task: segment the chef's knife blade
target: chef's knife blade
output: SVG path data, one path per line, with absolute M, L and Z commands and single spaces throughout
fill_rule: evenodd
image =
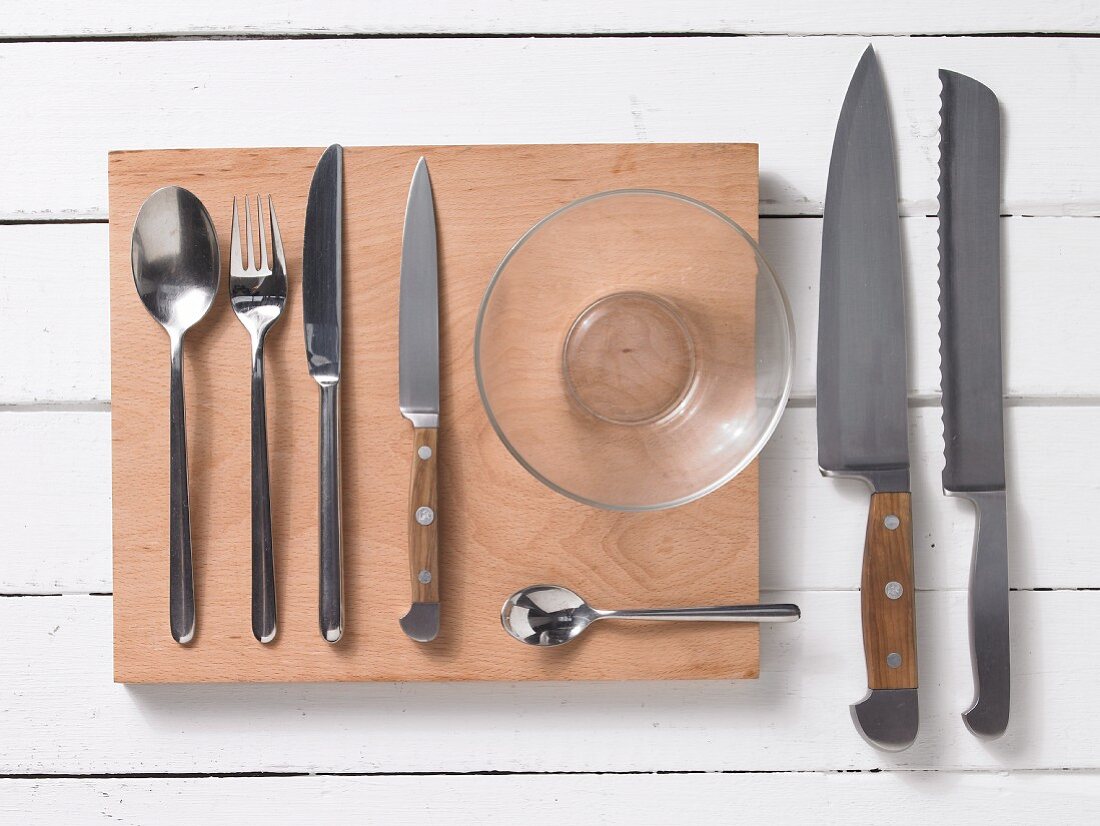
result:
M 307 203 L 303 255 L 303 311 L 306 349 L 310 373 L 320 386 L 319 475 L 319 619 L 322 636 L 330 643 L 337 642 L 342 637 L 344 621 L 340 511 L 339 410 L 338 388 L 341 364 L 341 325 L 343 189 L 343 147 L 334 144 L 324 152 L 314 172 Z
M 969 600 L 971 648 L 976 697 L 963 719 L 972 733 L 993 738 L 1002 734 L 1008 725 L 1010 700 L 1010 659 L 1007 527 L 1003 425 L 1002 364 L 1000 318 L 1000 118 L 997 98 L 987 87 L 964 75 L 940 69 L 941 94 L 940 193 L 940 345 L 945 455 L 942 483 L 945 493 L 971 499 L 977 514 Z
M 434 202 L 426 159 L 420 158 L 413 175 L 406 208 L 401 264 L 399 322 L 399 405 L 401 413 L 414 425 L 414 452 L 409 499 L 409 553 L 412 588 L 412 606 L 399 623 L 405 633 L 415 641 L 428 642 L 438 636 L 440 616 L 438 572 L 437 473 L 438 432 L 440 407 L 439 366 L 438 256 Z
M 918 719 L 907 414 L 906 356 L 902 266 L 894 153 L 885 89 L 874 49 L 868 46 L 854 72 L 838 121 L 831 159 L 824 214 L 820 289 L 817 393 L 819 465 L 823 474 L 861 478 L 872 487 L 861 583 L 862 621 L 869 694 L 851 709 L 858 730 L 873 746 L 894 751 L 908 747 L 916 736 Z

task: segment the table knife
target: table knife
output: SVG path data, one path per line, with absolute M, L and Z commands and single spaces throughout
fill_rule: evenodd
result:
M 1006 485 L 1004 457 L 1000 287 L 1000 118 L 997 98 L 987 87 L 966 76 L 941 69 L 940 213 L 940 343 L 945 459 L 942 481 L 945 494 L 968 498 L 974 505 L 977 517 L 969 593 L 969 623 L 975 694 L 971 708 L 962 715 L 972 734 L 988 737 L 1001 736 L 1008 725 L 1010 700 L 1010 654 Z
M 824 475 L 862 478 L 871 488 L 861 581 L 861 615 L 869 693 L 850 709 L 857 729 L 872 746 L 891 751 L 903 750 L 914 741 L 918 726 L 917 674 L 907 409 L 906 354 L 903 275 L 893 139 L 884 83 L 874 50 L 868 46 L 854 73 L 841 110 L 833 145 L 824 212 L 820 286 L 817 390 L 819 467 Z
M 341 311 L 343 191 L 343 147 L 333 144 L 324 152 L 314 172 L 307 203 L 303 255 L 303 308 L 305 340 L 309 371 L 320 387 L 319 472 L 319 615 L 321 635 L 331 644 L 342 637 L 344 620 L 343 598 L 339 437 L 339 387 L 341 360 Z
M 408 508 L 408 545 L 412 592 L 411 608 L 399 623 L 408 637 L 419 642 L 429 642 L 437 636 L 440 623 L 438 568 L 437 464 L 440 403 L 439 356 L 438 263 L 435 210 L 427 161 L 422 157 L 416 165 L 409 191 L 405 217 L 400 278 L 399 329 L 399 406 L 401 414 L 412 423 L 414 448 Z

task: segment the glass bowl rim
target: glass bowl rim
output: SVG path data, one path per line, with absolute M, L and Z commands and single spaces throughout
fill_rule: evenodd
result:
M 787 406 L 792 388 L 795 342 L 793 318 L 789 300 L 783 287 L 756 241 L 739 224 L 717 209 L 702 201 L 679 193 L 653 188 L 621 188 L 602 191 L 578 198 L 548 213 L 527 229 L 503 257 L 484 292 L 477 315 L 474 340 L 474 362 L 476 381 L 482 406 L 497 436 L 514 459 L 539 482 L 569 499 L 591 507 L 618 512 L 644 512 L 670 509 L 693 502 L 721 488 L 739 474 L 756 459 L 773 434 Z M 780 398 L 767 424 L 745 454 L 727 473 L 705 486 L 684 496 L 669 501 L 642 505 L 617 505 L 598 501 L 569 490 L 552 481 L 534 467 L 509 440 L 499 422 L 488 399 L 482 373 L 481 342 L 485 318 L 489 302 L 509 263 L 535 234 L 559 215 L 595 201 L 614 197 L 640 195 L 662 197 L 701 209 L 731 227 L 752 249 L 778 296 L 789 357 L 786 361 Z

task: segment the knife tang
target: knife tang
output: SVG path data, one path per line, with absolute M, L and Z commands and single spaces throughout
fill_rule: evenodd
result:
M 861 585 L 861 600 L 864 648 L 869 686 L 871 690 L 917 688 L 917 659 L 916 655 L 911 506 L 909 492 L 872 493 L 867 526 Z
M 411 583 L 414 603 L 439 603 L 438 567 L 438 491 L 437 479 L 438 457 L 438 428 L 414 428 L 414 451 L 408 508 L 408 534 Z

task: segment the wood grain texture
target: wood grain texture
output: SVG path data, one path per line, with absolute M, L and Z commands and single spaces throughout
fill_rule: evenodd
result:
M 681 191 L 721 209 L 755 234 L 757 229 L 756 151 L 754 145 L 618 145 L 349 148 L 346 169 L 342 443 L 347 627 L 341 644 L 327 647 L 316 635 L 316 390 L 306 371 L 300 305 L 301 239 L 306 192 L 320 150 L 189 150 L 111 154 L 111 303 L 115 630 L 115 675 L 125 682 L 546 679 L 723 679 L 758 675 L 758 628 L 611 626 L 580 645 L 549 653 L 518 645 L 499 628 L 499 605 L 517 587 L 543 580 L 576 586 L 597 604 L 617 607 L 755 602 L 758 598 L 758 505 L 756 464 L 719 492 L 675 511 L 639 514 L 604 512 L 569 502 L 543 488 L 507 455 L 484 415 L 473 379 L 472 342 L 477 305 L 495 267 L 515 240 L 537 219 L 578 196 L 629 185 Z M 129 264 L 130 226 L 142 199 L 166 182 L 192 189 L 211 209 L 226 252 L 232 194 L 270 191 L 277 206 L 292 284 L 286 311 L 267 341 L 268 421 L 280 633 L 273 645 L 259 646 L 249 634 L 248 341 L 223 296 L 187 339 L 187 392 L 198 631 L 191 647 L 177 647 L 167 632 L 167 341 L 134 296 Z M 426 155 L 433 173 L 441 262 L 441 400 L 447 461 L 439 468 L 444 556 L 442 635 L 427 646 L 408 640 L 395 621 L 408 609 L 407 490 L 411 433 L 397 406 L 397 314 L 402 221 L 409 177 L 419 155 Z
M 894 806 L 890 826 L 925 826 L 930 822 L 960 823 L 961 813 L 980 812 L 981 822 L 1085 824 L 1100 807 L 1100 783 L 1095 772 L 914 773 L 885 771 L 874 773 L 795 773 L 588 775 L 339 776 L 224 778 L 130 778 L 0 779 L 0 818 L 25 826 L 55 826 L 62 810 L 70 823 L 141 824 L 155 819 L 158 826 L 188 826 L 263 822 L 267 826 L 299 826 L 303 823 L 347 821 L 353 813 L 383 820 L 390 826 L 412 826 L 443 821 L 453 826 L 513 822 L 517 811 L 552 812 L 554 819 L 569 823 L 644 826 L 708 823 L 717 809 L 750 808 L 755 820 L 774 826 L 798 826 L 826 821 L 826 816 L 842 815 L 845 826 L 880 826 L 883 807 Z
M 8 0 L 0 37 L 235 36 L 294 35 L 349 36 L 360 34 L 591 34 L 686 33 L 869 34 L 1029 32 L 1100 32 L 1100 18 L 1090 0 L 1061 0 L 1054 4 L 1004 0 L 994 6 L 984 3 L 927 0 L 919 4 L 856 0 L 827 7 L 814 0 L 788 0 L 782 3 L 752 3 L 741 0 L 682 0 L 673 4 L 659 0 L 609 0 L 596 4 L 583 0 L 556 0 L 552 3 L 533 3 L 522 0 L 467 0 L 458 3 L 435 0 L 373 0 L 368 5 L 356 0 L 284 0 L 276 5 L 258 0 L 228 4 L 219 0 L 192 0 L 185 5 L 148 3 L 136 6 L 128 0 L 54 0 L 46 6 L 34 0 Z
M 104 218 L 107 196 L 103 157 L 108 150 L 200 146 L 323 145 L 338 136 L 346 145 L 450 143 L 751 141 L 762 146 L 760 211 L 778 215 L 820 215 L 837 116 L 855 65 L 869 41 L 852 37 L 365 39 L 0 44 L 5 76 L 20 79 L 5 89 L 10 117 L 0 120 L 0 145 L 21 163 L 0 166 L 0 220 Z M 936 70 L 945 66 L 979 79 L 996 92 L 1006 116 L 1003 213 L 1033 215 L 1100 215 L 1100 112 L 1089 97 L 1100 79 L 1100 52 L 1091 38 L 882 38 L 873 39 L 889 92 L 897 152 L 900 211 L 908 215 L 936 214 L 940 82 Z M 279 128 L 267 117 L 247 117 L 246 101 L 269 101 L 278 91 Z M 72 112 L 93 113 L 73 129 Z
M 438 509 L 438 428 L 414 428 L 413 454 L 408 509 L 409 562 L 413 602 L 439 602 L 440 585 L 439 580 L 439 522 L 441 515 Z M 427 507 L 431 513 L 428 523 L 418 517 L 421 508 Z M 426 455 L 421 457 L 421 451 L 426 451 Z
M 861 599 L 863 635 L 869 689 L 918 688 L 918 675 L 915 618 L 915 591 L 913 571 L 911 495 L 907 492 L 874 493 L 871 497 L 868 517 L 861 585 Z M 890 596 L 887 589 L 900 584 L 900 595 Z M 900 657 L 900 662 L 892 665 L 891 658 L 894 654 Z

